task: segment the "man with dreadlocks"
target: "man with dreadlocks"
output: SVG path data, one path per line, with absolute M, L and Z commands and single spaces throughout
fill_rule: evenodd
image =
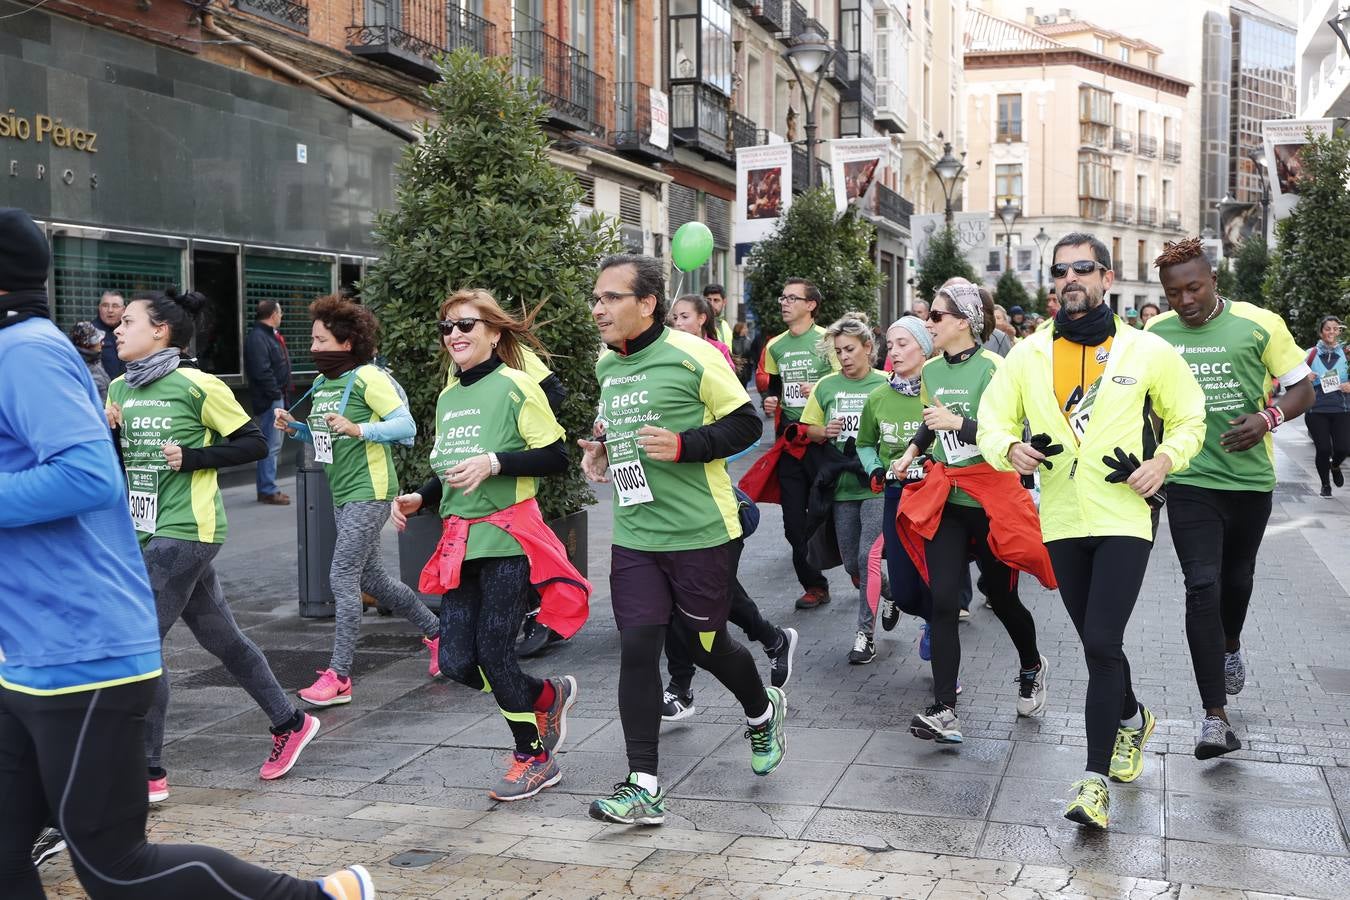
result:
M 1309 370 L 1285 323 L 1277 315 L 1248 303 L 1231 301 L 1216 295 L 1216 276 L 1203 252 L 1199 237 L 1165 245 L 1155 262 L 1171 311 L 1151 318 L 1146 328 L 1174 345 L 1206 392 L 1206 428 L 1204 448 L 1186 471 L 1169 475 L 1169 527 L 1184 576 L 1186 592 L 1186 631 L 1204 715 L 1194 755 L 1203 761 L 1241 748 L 1225 712 L 1226 696 L 1241 692 L 1247 673 L 1239 642 L 1252 591 L 1256 558 L 1270 513 L 1275 482 L 1273 442 L 1269 435 L 1283 422 L 1303 414 L 1315 400 Z M 1273 403 L 1270 388 L 1274 376 L 1287 391 Z
M 1155 727 L 1155 716 L 1135 699 L 1122 640 L 1144 577 L 1153 538 L 1149 504 L 1169 472 L 1183 469 L 1201 447 L 1204 435 L 1204 395 L 1184 363 L 1161 339 L 1125 326 L 1103 300 L 1114 278 L 1107 246 L 1090 234 L 1072 233 L 1056 242 L 1050 271 L 1062 306 L 1050 325 L 1015 346 L 983 396 L 976 442 L 985 459 L 997 468 L 1029 475 L 1042 467 L 1040 526 L 1063 602 L 1081 640 L 1088 671 L 1085 711 L 1087 747 L 1085 773 L 1076 783 L 1064 817 L 1081 824 L 1105 829 L 1109 821 L 1108 779 L 1131 783 L 1144 772 L 1143 750 Z M 1163 419 L 1166 440 L 1157 444 L 1149 421 L 1153 413 Z M 1030 424 L 1031 439 L 1023 441 L 1023 420 Z

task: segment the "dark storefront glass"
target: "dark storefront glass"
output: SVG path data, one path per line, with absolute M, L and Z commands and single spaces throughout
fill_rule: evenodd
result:
M 310 356 L 311 330 L 308 307 L 313 300 L 332 292 L 333 262 L 328 260 L 266 256 L 251 253 L 245 255 L 245 307 L 250 316 L 261 300 L 270 299 L 280 303 L 283 314 L 281 332 L 286 341 L 294 372 L 312 372 L 314 367 Z
M 64 331 L 78 321 L 98 322 L 97 308 L 102 294 L 107 291 L 117 291 L 130 303 L 135 294 L 159 291 L 182 284 L 182 248 L 169 246 L 155 246 L 57 235 L 53 239 L 53 290 L 57 322 Z

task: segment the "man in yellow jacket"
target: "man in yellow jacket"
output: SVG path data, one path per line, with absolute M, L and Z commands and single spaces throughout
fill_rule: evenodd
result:
M 1074 232 L 1060 239 L 1053 250 L 1051 272 L 1062 307 L 1051 326 L 1035 333 L 1016 345 L 982 397 L 977 441 L 985 460 L 995 467 L 1028 475 L 1041 468 L 1041 529 L 1065 606 L 1082 641 L 1089 674 L 1085 711 L 1087 758 L 1085 777 L 1075 783 L 1065 818 L 1104 829 L 1109 821 L 1108 779 L 1131 783 L 1143 773 L 1143 748 L 1155 728 L 1155 718 L 1134 696 L 1122 639 L 1145 573 L 1153 536 L 1150 505 L 1169 473 L 1184 469 L 1201 447 L 1205 436 L 1205 396 L 1185 363 L 1166 341 L 1124 325 L 1102 301 L 1113 280 L 1109 251 L 1099 239 Z M 1165 439 L 1158 443 L 1152 421 L 1161 417 Z M 1030 424 L 1031 441 L 1023 442 L 1024 421 Z

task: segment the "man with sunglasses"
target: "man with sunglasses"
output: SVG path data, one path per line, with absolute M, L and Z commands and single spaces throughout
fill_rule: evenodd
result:
M 826 330 L 814 322 L 822 297 L 814 283 L 802 278 L 788 278 L 778 299 L 786 330 L 768 341 L 761 357 L 760 370 L 767 382 L 764 392 L 763 410 L 766 414 L 775 415 L 775 433 L 780 436 L 788 426 L 798 422 L 816 382 L 840 368 L 834 353 L 821 351 Z M 799 458 L 790 453 L 782 453 L 777 468 L 785 535 L 791 547 L 793 566 L 804 592 L 796 601 L 797 609 L 812 609 L 830 602 L 827 577 L 807 559 L 807 508 L 810 489 L 815 473 L 807 458 Z M 765 381 L 757 378 L 762 387 Z
M 1124 634 L 1146 570 L 1153 534 L 1149 502 L 1170 472 L 1183 470 L 1200 449 L 1204 438 L 1204 396 L 1191 371 L 1167 343 L 1150 334 L 1126 327 L 1103 300 L 1114 278 L 1107 247 L 1091 234 L 1071 233 L 1055 244 L 1051 274 L 1062 307 L 1050 326 L 1033 333 L 1014 347 L 982 398 L 977 441 L 984 458 L 993 466 L 1029 475 L 1042 468 L 1041 529 L 1063 601 L 1082 642 L 1089 675 L 1085 707 L 1087 758 L 1085 776 L 1074 783 L 1065 817 L 1080 824 L 1105 828 L 1110 820 L 1107 779 L 1131 783 L 1143 773 L 1143 750 L 1156 725 L 1155 716 L 1135 699 L 1123 646 Z M 1150 417 L 1161 417 L 1165 439 L 1158 444 Z M 1024 421 L 1030 424 L 1031 440 L 1023 441 Z
M 701 338 L 665 327 L 665 268 L 658 259 L 622 254 L 603 259 L 593 293 L 592 316 L 608 349 L 596 362 L 602 440 L 581 440 L 583 472 L 590 481 L 613 483 L 614 527 L 610 580 L 611 600 L 621 642 L 618 700 L 630 771 L 611 796 L 591 803 L 590 816 L 613 823 L 657 825 L 664 820 L 665 798 L 658 781 L 658 745 L 663 701 L 660 660 L 668 629 L 677 615 L 691 638 L 688 647 L 693 662 L 712 673 L 739 701 L 746 715 L 753 773 L 767 776 L 784 756 L 785 696 L 780 688 L 764 685 L 750 652 L 728 634 L 733 543 L 743 534 L 725 459 L 756 442 L 763 426 L 742 386 L 720 352 Z
M 1154 262 L 1172 310 L 1149 319 L 1147 330 L 1173 344 L 1204 389 L 1207 406 L 1204 448 L 1187 471 L 1169 476 L 1169 526 L 1186 587 L 1186 633 L 1204 713 L 1194 755 L 1203 761 L 1242 747 L 1225 714 L 1226 697 L 1242 691 L 1247 673 L 1239 642 L 1252 592 L 1256 559 L 1272 507 L 1275 479 L 1272 431 L 1282 423 L 1305 413 L 1315 400 L 1309 367 L 1281 317 L 1249 303 L 1229 301 L 1215 294 L 1217 279 L 1198 237 L 1166 245 Z M 1277 401 L 1271 397 L 1272 378 L 1287 389 Z

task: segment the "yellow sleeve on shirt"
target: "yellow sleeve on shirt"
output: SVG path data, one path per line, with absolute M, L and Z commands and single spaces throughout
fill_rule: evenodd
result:
M 217 377 L 195 369 L 181 368 L 177 370 L 186 377 L 204 396 L 201 411 L 201 423 L 221 436 L 228 436 L 251 422 L 252 418 L 245 412 L 236 399 L 232 391 Z
M 1284 320 L 1277 314 L 1259 307 L 1249 306 L 1240 313 L 1252 319 L 1268 333 L 1269 337 L 1261 357 L 1263 363 L 1270 374 L 1277 378 L 1283 377 L 1306 362 L 1306 353 L 1297 346 Z
M 537 384 L 549 377 L 553 373 L 535 352 L 527 347 L 521 345 L 519 349 L 521 365 L 521 369 Z
M 705 424 L 721 419 L 750 402 L 749 396 L 719 350 L 700 338 L 673 331 L 667 339 L 686 353 L 702 368 L 699 384 L 699 396 L 705 407 Z
M 774 352 L 774 344 L 778 342 L 781 338 L 789 332 L 785 331 L 771 339 L 766 345 L 763 354 L 763 371 L 768 375 L 779 375 L 780 371 L 778 367 L 777 359 Z
M 388 376 L 375 365 L 362 366 L 355 376 L 359 381 L 364 402 L 380 419 L 385 419 L 400 407 L 404 405 Z
M 524 398 L 517 415 L 517 429 L 529 449 L 537 449 L 550 446 L 565 437 L 565 432 L 554 416 L 545 396 L 537 381 L 529 374 L 503 366 L 498 370 L 511 380 Z

